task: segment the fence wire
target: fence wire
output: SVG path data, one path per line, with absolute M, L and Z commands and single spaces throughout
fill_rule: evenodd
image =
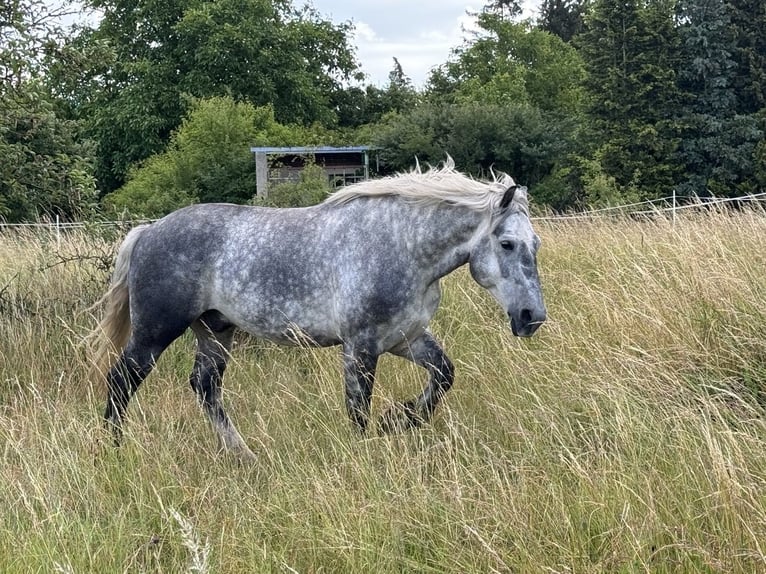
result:
M 672 214 L 691 209 L 701 209 L 729 204 L 766 204 L 766 192 L 730 198 L 697 198 L 691 203 L 678 204 L 676 196 L 669 196 L 664 198 L 649 200 L 570 213 L 564 213 L 531 217 L 535 221 L 558 221 L 590 219 L 617 214 L 630 216 L 637 215 L 643 216 L 661 214 Z M 76 222 L 66 221 L 11 223 L 0 222 L 0 230 L 9 229 L 37 228 L 54 230 L 60 232 L 71 229 L 102 227 L 124 227 L 128 228 L 137 225 L 157 221 L 157 219 L 126 219 L 111 221 L 80 221 Z

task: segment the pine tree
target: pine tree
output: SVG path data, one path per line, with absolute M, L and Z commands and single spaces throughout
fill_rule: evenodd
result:
M 736 66 L 735 76 L 733 86 L 736 92 L 738 112 L 747 114 L 756 113 L 766 107 L 766 2 L 762 0 L 728 0 L 726 4 L 731 15 L 730 21 L 731 33 L 735 42 L 731 56 Z
M 741 187 L 743 191 L 766 191 L 766 33 L 766 3 L 762 0 L 728 0 L 732 13 L 732 24 L 737 42 L 733 57 L 738 66 L 735 81 L 735 89 L 737 96 L 737 110 L 742 114 L 748 115 L 751 121 L 755 121 L 757 133 L 753 137 L 758 140 L 753 151 L 753 177 Z
M 492 14 L 509 21 L 516 19 L 522 14 L 522 9 L 521 0 L 492 0 L 492 1 L 484 5 L 483 10 L 484 13 Z
M 577 39 L 588 73 L 585 85 L 591 100 L 588 113 L 593 129 L 594 155 L 606 177 L 614 179 L 624 197 L 662 197 L 669 194 L 678 177 L 679 166 L 671 160 L 677 142 L 674 119 L 677 115 L 678 99 L 675 77 L 678 38 L 675 30 L 671 0 L 655 0 L 651 2 L 636 0 L 597 0 L 587 21 L 587 28 Z
M 680 192 L 703 196 L 708 194 L 732 196 L 752 189 L 754 148 L 760 136 L 754 116 L 737 112 L 747 105 L 741 103 L 757 96 L 757 91 L 741 87 L 753 88 L 753 82 L 742 81 L 750 77 L 734 58 L 738 52 L 736 30 L 732 25 L 730 7 L 725 0 L 680 0 L 678 5 L 680 26 L 679 31 L 682 41 L 682 59 L 679 66 L 679 84 L 684 96 L 682 116 L 682 139 L 679 154 L 685 168 L 686 176 Z
M 583 29 L 583 19 L 586 9 L 586 0 L 543 0 L 540 7 L 540 15 L 538 19 L 538 28 L 556 35 L 566 42 L 568 42 Z
M 412 83 L 411 79 L 405 74 L 401 65 L 397 58 L 393 58 L 394 65 L 388 76 L 389 81 L 387 86 L 381 94 L 381 101 L 383 108 L 386 112 L 391 111 L 407 111 L 414 108 L 418 101 L 418 94 Z

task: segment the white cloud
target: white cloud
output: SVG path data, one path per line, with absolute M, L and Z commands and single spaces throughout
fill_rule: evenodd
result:
M 374 43 L 379 40 L 375 31 L 373 28 L 364 22 L 355 22 L 354 36 L 357 43 Z
M 393 57 L 398 59 L 405 73 L 417 87 L 423 87 L 432 69 L 448 60 L 453 49 L 460 46 L 477 29 L 474 15 L 485 3 L 479 0 L 478 5 L 472 5 L 464 0 L 378 0 L 374 2 L 361 2 L 357 0 L 313 0 L 313 4 L 322 15 L 336 22 L 352 21 L 355 27 L 354 40 L 363 71 L 367 74 L 369 82 L 382 87 L 388 82 L 388 75 L 393 67 Z M 525 0 L 526 7 L 525 16 L 531 16 L 540 0 Z

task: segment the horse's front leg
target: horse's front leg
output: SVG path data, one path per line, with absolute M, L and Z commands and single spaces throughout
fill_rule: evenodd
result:
M 343 345 L 345 387 L 346 395 L 346 406 L 349 417 L 361 433 L 365 432 L 368 424 L 375 373 L 378 359 L 378 355 L 367 351 L 358 349 L 351 345 Z
M 386 433 L 398 432 L 417 427 L 430 420 L 437 406 L 442 398 L 452 386 L 454 379 L 454 366 L 430 332 L 426 331 L 422 336 L 413 341 L 409 341 L 400 348 L 392 350 L 392 353 L 403 357 L 426 369 L 430 374 L 429 382 L 419 397 L 413 400 L 393 405 L 383 416 L 381 420 L 381 430 Z

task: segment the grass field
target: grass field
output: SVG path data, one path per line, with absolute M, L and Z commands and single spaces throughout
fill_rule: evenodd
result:
M 287 349 L 239 337 L 225 385 L 225 399 L 232 417 L 260 460 L 253 466 L 242 466 L 216 451 L 216 441 L 187 383 L 194 343 L 187 337 L 169 349 L 130 407 L 126 443 L 117 451 L 106 442 L 100 419 L 105 395 L 103 384 L 87 382 L 88 361 L 82 340 L 96 323 L 98 310 L 88 310 L 104 290 L 114 243 L 80 232 L 57 241 L 46 234 L 0 234 L 0 573 L 182 572 L 379 573 L 404 572 L 766 572 L 766 215 L 762 211 L 685 216 L 677 222 L 616 220 L 537 223 L 543 243 L 539 261 L 550 319 L 531 340 L 513 339 L 502 311 L 463 269 L 445 280 L 443 304 L 432 326 L 457 366 L 457 381 L 431 426 L 413 433 L 359 439 L 346 419 L 338 350 Z M 383 359 L 372 409 L 378 416 L 389 403 L 417 394 L 426 375 L 398 358 Z

